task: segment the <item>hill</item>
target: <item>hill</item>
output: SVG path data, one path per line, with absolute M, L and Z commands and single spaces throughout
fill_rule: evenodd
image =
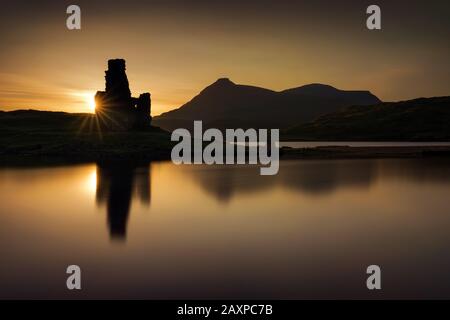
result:
M 283 139 L 296 140 L 361 141 L 433 141 L 450 141 L 450 97 L 435 97 L 433 98 L 421 98 L 407 101 L 383 103 L 371 106 L 353 106 L 321 116 L 315 120 L 308 123 L 292 127 L 282 132 Z
M 91 114 L 74 114 L 62 112 L 54 112 L 30 110 L 17 110 L 19 111 L 0 112 L 0 164 L 31 164 L 45 162 L 54 163 L 121 160 L 144 161 L 158 159 L 169 159 L 172 146 L 169 134 L 159 128 L 151 127 L 145 130 L 117 132 L 102 132 L 98 128 L 95 116 Z
M 230 128 L 287 128 L 298 123 L 309 121 L 320 115 L 337 110 L 348 105 L 368 105 L 381 102 L 378 98 L 367 91 L 343 91 L 327 85 L 315 84 L 290 89 L 279 92 L 259 87 L 235 84 L 227 78 L 221 78 L 204 89 L 190 101 L 179 108 L 153 118 L 153 123 L 167 130 L 172 130 L 176 128 L 186 128 L 191 129 L 194 120 L 202 120 L 204 127 L 213 127 L 221 129 Z

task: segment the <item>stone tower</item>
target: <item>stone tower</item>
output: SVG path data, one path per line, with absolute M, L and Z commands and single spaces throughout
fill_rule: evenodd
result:
M 126 74 L 125 59 L 113 59 L 108 61 L 108 70 L 105 71 L 105 78 L 106 82 L 105 91 L 98 91 L 95 96 L 96 106 L 96 115 L 102 128 L 110 130 L 119 130 L 142 129 L 150 126 L 151 120 L 150 111 L 151 113 L 151 104 L 150 93 L 143 93 L 137 98 L 132 98 L 129 83 Z

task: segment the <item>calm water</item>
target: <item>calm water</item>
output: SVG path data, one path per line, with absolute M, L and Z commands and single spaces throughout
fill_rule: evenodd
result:
M 284 141 L 280 142 L 281 147 L 302 148 L 320 147 L 327 146 L 339 146 L 362 147 L 387 147 L 391 146 L 396 147 L 402 147 L 407 146 L 411 147 L 418 146 L 450 146 L 450 142 L 394 142 L 390 141 L 386 142 L 378 141 L 374 142 L 370 141 L 369 142 L 365 141 Z
M 142 168 L 98 166 L 94 164 L 62 167 L 30 169 L 0 169 L 0 298 L 324 298 L 450 298 L 450 163 L 438 159 L 406 160 L 367 160 L 283 161 L 278 176 L 259 176 L 257 166 L 176 166 L 168 162 L 154 163 Z M 370 292 L 365 288 L 366 266 L 377 263 L 382 269 L 382 292 Z M 74 292 L 65 289 L 65 268 L 72 263 L 82 268 L 82 291 Z

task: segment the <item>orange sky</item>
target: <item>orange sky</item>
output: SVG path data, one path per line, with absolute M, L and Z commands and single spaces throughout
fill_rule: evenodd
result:
M 109 3 L 105 1 L 77 1 L 82 10 L 82 30 L 70 31 L 65 28 L 65 1 L 44 1 L 34 5 L 23 1 L 6 4 L 0 14 L 0 36 L 2 43 L 0 54 L 0 109 L 7 110 L 28 108 L 74 112 L 91 112 L 89 102 L 95 91 L 104 89 L 104 71 L 109 58 L 123 58 L 127 60 L 127 73 L 132 91 L 135 95 L 148 90 L 152 95 L 152 116 L 177 107 L 189 100 L 206 86 L 221 77 L 228 77 L 236 83 L 249 84 L 279 90 L 316 82 L 328 84 L 344 89 L 362 89 L 369 90 L 383 100 L 401 100 L 424 96 L 450 95 L 450 86 L 448 1 L 430 4 L 425 1 L 399 1 L 395 5 L 379 0 L 382 11 L 382 31 L 368 31 L 365 26 L 365 5 L 357 1 L 342 1 L 339 5 L 316 1 L 250 1 L 244 5 L 237 1 L 230 1 L 225 4 L 213 1 L 193 1 L 191 5 L 176 1 L 170 2 L 128 0 Z

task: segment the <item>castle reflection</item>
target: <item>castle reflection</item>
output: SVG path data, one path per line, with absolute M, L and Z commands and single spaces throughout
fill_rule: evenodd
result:
M 106 206 L 107 216 L 107 222 L 111 239 L 124 240 L 126 239 L 127 224 L 132 201 L 135 197 L 144 205 L 150 206 L 151 196 L 151 182 L 150 180 L 151 164 L 141 167 L 129 164 L 118 163 L 110 164 L 103 164 L 97 164 L 97 173 L 96 202 L 98 206 Z

